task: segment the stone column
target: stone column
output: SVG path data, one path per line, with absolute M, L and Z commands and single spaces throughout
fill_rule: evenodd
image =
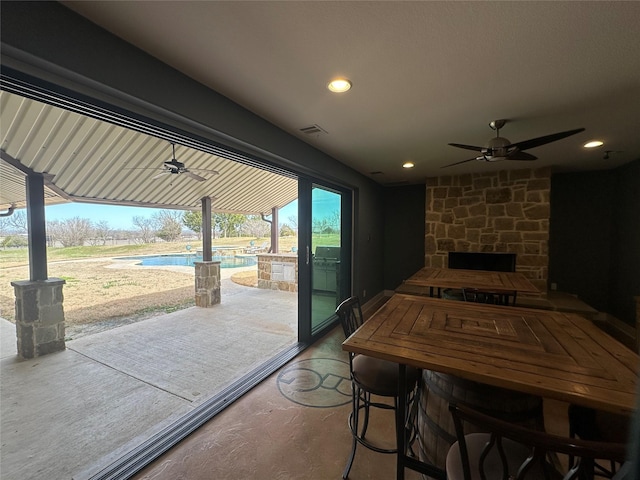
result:
M 45 280 L 33 281 L 28 280 L 11 282 L 14 287 L 16 301 L 15 301 L 17 348 L 19 356 L 26 359 L 37 357 L 65 349 L 65 329 L 62 290 L 65 280 L 57 278 L 50 278 Z
M 210 307 L 221 302 L 220 285 L 220 261 L 210 261 L 206 262 L 195 262 L 195 304 L 199 307 Z

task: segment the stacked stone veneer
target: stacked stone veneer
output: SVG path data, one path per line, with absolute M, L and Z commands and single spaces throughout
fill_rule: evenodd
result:
M 297 254 L 258 254 L 258 288 L 294 292 L 298 292 L 298 259 Z M 286 281 L 272 278 L 272 262 L 278 262 L 286 264 L 291 264 L 295 270 L 295 278 L 291 281 Z
M 195 305 L 199 307 L 209 307 L 221 303 L 220 280 L 220 261 L 195 262 Z
M 547 292 L 550 195 L 550 169 L 528 169 L 428 178 L 426 196 L 425 267 L 447 267 L 448 251 L 516 253 L 516 270 L 524 274 L 543 292 Z
M 15 297 L 16 330 L 18 355 L 23 358 L 33 358 L 65 349 L 65 327 L 63 305 L 63 287 L 65 280 L 57 278 L 52 278 L 42 281 L 17 281 L 13 282 Z

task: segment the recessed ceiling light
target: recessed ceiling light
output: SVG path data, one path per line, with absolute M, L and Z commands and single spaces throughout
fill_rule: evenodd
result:
M 585 148 L 593 148 L 598 147 L 603 145 L 603 142 L 598 140 L 594 140 L 588 142 L 583 145 Z
M 348 91 L 352 86 L 351 82 L 347 79 L 343 78 L 338 78 L 331 81 L 327 86 L 329 90 L 335 93 L 342 93 Z
M 410 162 L 405 162 L 402 166 L 404 167 L 402 168 L 408 168 L 406 169 L 413 168 L 415 166 L 414 163 Z

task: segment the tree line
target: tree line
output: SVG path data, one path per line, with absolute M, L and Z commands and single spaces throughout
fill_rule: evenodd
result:
M 59 244 L 65 247 L 89 245 L 104 245 L 113 238 L 126 239 L 141 243 L 151 243 L 159 239 L 170 242 L 179 240 L 186 228 L 200 239 L 202 234 L 202 214 L 198 211 L 161 210 L 148 217 L 136 216 L 132 217 L 133 230 L 123 230 L 113 229 L 106 220 L 93 220 L 86 218 L 75 217 L 67 219 L 47 221 L 46 228 L 49 244 Z M 241 236 L 260 238 L 269 236 L 271 227 L 269 222 L 256 215 L 248 215 L 225 213 L 213 213 L 211 221 L 214 238 Z M 0 247 L 22 247 L 27 245 L 26 235 L 28 227 L 26 211 L 20 210 L 9 216 L 0 218 Z M 296 235 L 297 219 L 289 216 L 290 224 L 284 223 L 279 224 L 279 232 L 281 236 Z

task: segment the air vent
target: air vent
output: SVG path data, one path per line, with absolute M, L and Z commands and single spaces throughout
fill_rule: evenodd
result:
M 396 182 L 391 182 L 383 184 L 386 187 L 392 187 L 409 185 L 409 182 L 407 181 L 400 181 Z
M 374 171 L 370 172 L 370 175 L 381 175 L 385 174 L 381 171 Z
M 327 134 L 327 132 L 317 125 L 315 124 L 310 126 L 301 128 L 300 131 L 305 134 L 308 135 L 314 135 Z

